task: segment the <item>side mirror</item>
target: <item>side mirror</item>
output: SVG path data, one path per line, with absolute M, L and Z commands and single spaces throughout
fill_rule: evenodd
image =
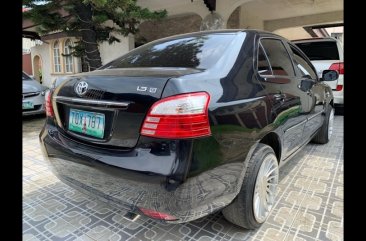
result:
M 313 86 L 315 82 L 313 80 L 309 79 L 303 79 L 302 81 L 301 79 L 301 83 L 298 86 L 299 89 L 305 92 L 309 91 Z
M 333 70 L 324 70 L 322 73 L 322 81 L 334 81 L 338 79 L 339 77 L 339 73 L 337 71 Z

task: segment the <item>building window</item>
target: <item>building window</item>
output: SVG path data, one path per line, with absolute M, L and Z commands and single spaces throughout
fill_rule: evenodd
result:
M 61 71 L 61 67 L 60 54 L 59 41 L 56 41 L 53 46 L 53 50 L 54 70 L 55 73 L 60 73 Z
M 64 50 L 64 56 L 65 72 L 68 73 L 72 73 L 73 71 L 73 57 L 72 55 L 68 55 L 73 51 L 71 51 L 72 43 L 70 39 L 68 39 L 65 41 Z

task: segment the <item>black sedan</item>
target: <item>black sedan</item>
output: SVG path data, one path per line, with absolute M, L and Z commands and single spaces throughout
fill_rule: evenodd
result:
M 230 222 L 249 229 L 257 228 L 266 220 L 274 204 L 280 166 L 285 163 L 311 140 L 320 143 L 327 143 L 332 133 L 334 115 L 332 90 L 323 82 L 338 79 L 338 72 L 327 69 L 320 80 L 312 64 L 299 48 L 280 36 L 265 32 L 250 30 L 223 30 L 185 34 L 162 39 L 144 45 L 103 66 L 95 71 L 71 76 L 51 92 L 47 92 L 46 103 L 47 120 L 40 136 L 42 151 L 60 180 L 80 191 L 116 206 L 128 210 L 131 218 L 136 219 L 141 214 L 170 223 L 178 223 L 190 221 L 220 210 Z

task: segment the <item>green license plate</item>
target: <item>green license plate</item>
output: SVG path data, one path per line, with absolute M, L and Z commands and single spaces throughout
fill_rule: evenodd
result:
M 71 131 L 82 133 L 91 136 L 99 138 L 103 138 L 104 136 L 105 122 L 105 115 L 101 113 L 91 112 L 84 111 L 75 109 L 71 109 L 70 108 L 68 129 Z
M 34 107 L 33 102 L 29 101 L 24 101 L 26 102 L 22 102 L 22 109 L 33 109 Z

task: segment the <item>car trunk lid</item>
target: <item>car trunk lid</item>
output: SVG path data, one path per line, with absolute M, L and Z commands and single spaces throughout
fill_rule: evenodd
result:
M 170 78 L 193 73 L 199 72 L 199 70 L 187 68 L 132 68 L 130 69 L 113 69 L 99 70 L 88 73 L 72 76 L 55 90 L 53 98 L 53 104 L 55 111 L 55 116 L 59 127 L 64 133 L 72 138 L 92 144 L 111 148 L 116 147 L 132 148 L 137 144 L 140 134 L 140 129 L 146 114 L 153 103 L 160 99 L 165 85 Z M 87 88 L 80 87 L 85 93 L 78 93 L 77 86 L 82 82 L 87 84 Z

